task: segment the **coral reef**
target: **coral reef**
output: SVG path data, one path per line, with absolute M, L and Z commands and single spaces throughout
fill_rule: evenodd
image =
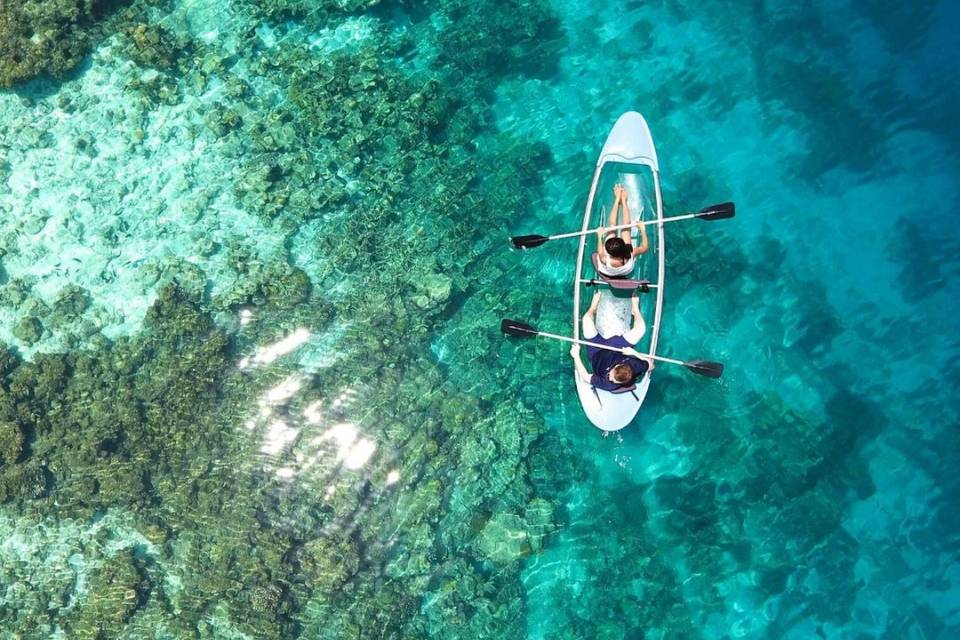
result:
M 124 26 L 121 32 L 125 38 L 125 45 L 120 50 L 126 55 L 137 65 L 164 71 L 173 70 L 178 66 L 178 61 L 193 54 L 193 44 L 191 40 L 164 27 L 159 24 L 143 22 Z
M 89 594 L 82 604 L 74 610 L 64 623 L 64 630 L 73 637 L 94 640 L 98 638 L 120 635 L 138 609 L 142 607 L 151 594 L 151 585 L 142 562 L 131 547 L 119 552 L 101 565 L 88 588 Z
M 449 27 L 436 35 L 437 60 L 450 66 L 454 72 L 474 80 L 488 74 L 501 77 L 505 74 L 519 73 L 536 76 L 548 76 L 554 72 L 562 39 L 558 37 L 559 23 L 550 10 L 549 2 L 539 0 L 532 2 L 475 3 L 468 0 L 444 0 L 438 3 L 439 12 L 449 23 Z M 544 46 L 530 47 L 529 42 L 540 42 Z
M 99 34 L 97 23 L 124 4 L 123 0 L 61 0 L 57 2 L 46 2 L 42 0 L 24 0 L 20 2 L 5 2 L 0 8 L 0 87 L 8 87 L 41 74 L 60 76 L 77 66 Z
M 28 316 L 21 319 L 13 329 L 13 336 L 30 346 L 39 340 L 43 331 L 43 327 L 40 321 L 36 317 Z
M 25 438 L 23 433 L 16 424 L 4 423 L 0 425 L 0 462 L 7 464 L 12 464 L 18 461 L 22 455 L 24 451 Z
M 309 18 L 314 24 L 325 24 L 331 17 L 342 14 L 354 13 L 367 9 L 373 8 L 380 4 L 382 0 L 267 0 L 263 2 L 251 2 L 249 9 L 257 15 L 279 21 L 288 20 L 292 18 L 303 19 Z
M 52 327 L 59 327 L 77 321 L 90 306 L 90 297 L 88 292 L 83 288 L 76 285 L 67 285 L 57 296 L 53 303 L 50 316 L 47 320 Z

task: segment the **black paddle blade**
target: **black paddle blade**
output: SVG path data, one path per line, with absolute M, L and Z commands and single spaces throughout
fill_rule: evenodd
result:
M 715 362 L 699 360 L 695 360 L 683 365 L 687 368 L 697 374 L 712 378 L 721 378 L 724 368 L 723 364 Z
M 525 249 L 538 247 L 548 241 L 550 238 L 540 235 L 535 234 L 531 235 L 513 236 L 511 240 L 515 248 L 520 249 Z
M 704 220 L 712 220 L 732 218 L 735 216 L 735 204 L 732 202 L 723 203 L 709 206 L 700 211 L 698 217 Z
M 507 319 L 502 319 L 501 324 L 501 331 L 506 334 L 519 337 L 533 337 L 537 335 L 537 330 L 530 325 L 518 321 Z

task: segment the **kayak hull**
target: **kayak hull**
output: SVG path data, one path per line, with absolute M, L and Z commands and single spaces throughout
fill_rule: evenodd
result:
M 582 223 L 582 232 L 606 222 L 605 217 L 612 203 L 612 184 L 622 184 L 626 190 L 634 219 L 645 210 L 645 219 L 663 220 L 658 160 L 648 125 L 640 113 L 628 112 L 620 117 L 611 130 L 599 155 Z M 636 388 L 629 392 L 616 394 L 594 388 L 590 383 L 581 380 L 575 371 L 574 376 L 579 399 L 587 418 L 602 431 L 618 431 L 632 422 L 646 397 L 650 382 L 650 373 L 636 382 Z M 637 257 L 634 278 L 649 277 L 656 282 L 650 293 L 640 295 L 649 298 L 642 302 L 641 312 L 648 324 L 643 337 L 636 347 L 638 351 L 655 354 L 662 306 L 664 256 L 663 251 L 663 223 L 647 226 L 651 246 L 647 253 Z M 603 338 L 625 334 L 631 327 L 630 296 L 603 287 L 595 321 L 597 330 Z M 596 242 L 596 235 L 581 236 L 578 253 L 574 288 L 573 329 L 575 338 L 581 338 L 582 307 L 589 306 L 589 300 L 582 299 L 593 294 L 582 284 L 594 276 L 590 257 Z

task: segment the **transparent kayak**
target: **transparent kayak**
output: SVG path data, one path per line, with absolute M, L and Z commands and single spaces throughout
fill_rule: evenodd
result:
M 582 222 L 582 232 L 605 224 L 614 202 L 614 185 L 621 184 L 626 190 L 632 219 L 663 220 L 663 215 L 657 156 L 647 123 L 638 112 L 626 112 L 617 120 L 605 141 L 597 162 Z M 595 319 L 598 331 L 604 338 L 624 334 L 631 326 L 630 300 L 632 290 L 617 289 L 601 282 L 592 262 L 597 243 L 596 233 L 581 236 L 578 250 L 573 301 L 573 336 L 579 339 L 582 333 L 581 319 L 595 292 L 599 290 L 602 296 Z M 635 347 L 641 353 L 656 354 L 663 298 L 664 254 L 663 222 L 646 226 L 650 247 L 645 254 L 638 256 L 631 279 L 649 281 L 648 291 L 640 293 L 640 308 L 647 328 Z M 614 393 L 594 388 L 589 382 L 584 382 L 574 373 L 579 398 L 585 414 L 595 426 L 605 431 L 616 431 L 628 425 L 635 417 L 646 396 L 650 382 L 650 373 L 637 380 L 634 390 L 623 393 Z

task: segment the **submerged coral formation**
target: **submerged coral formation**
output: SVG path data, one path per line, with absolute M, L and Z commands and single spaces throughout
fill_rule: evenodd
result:
M 226 193 L 286 242 L 271 258 L 247 241 L 190 238 L 202 262 L 175 256 L 140 262 L 138 276 L 157 291 L 138 333 L 105 341 L 88 319 L 101 313 L 103 278 L 41 294 L 26 274 L 5 284 L 2 294 L 19 308 L 31 298 L 37 311 L 11 336 L 27 347 L 51 332 L 84 334 L 85 348 L 64 354 L 33 352 L 26 362 L 10 354 L 0 387 L 4 464 L 0 466 L 0 498 L 9 512 L 49 512 L 81 522 L 122 509 L 152 546 L 148 556 L 125 550 L 97 559 L 86 586 L 68 604 L 36 610 L 24 603 L 0 611 L 8 629 L 59 628 L 78 637 L 116 636 L 122 630 L 149 628 L 181 637 L 200 637 L 218 628 L 257 637 L 362 637 L 371 628 L 384 637 L 433 635 L 518 637 L 523 634 L 521 562 L 543 549 L 543 538 L 556 530 L 552 507 L 533 496 L 524 459 L 543 431 L 540 418 L 448 386 L 429 354 L 431 338 L 462 297 L 489 273 L 492 252 L 436 244 L 443 235 L 466 237 L 473 223 L 448 213 L 464 204 L 501 212 L 493 220 L 505 222 L 539 182 L 529 179 L 512 192 L 477 182 L 477 174 L 524 177 L 523 164 L 541 151 L 501 138 L 479 153 L 476 141 L 489 113 L 461 107 L 491 93 L 496 77 L 481 86 L 446 87 L 433 76 L 456 68 L 448 59 L 416 74 L 392 57 L 414 41 L 381 25 L 370 39 L 325 54 L 292 43 L 277 45 L 264 57 L 252 35 L 243 75 L 227 54 L 170 27 L 141 22 L 124 29 L 110 54 L 141 67 L 124 88 L 141 101 L 137 126 L 147 129 L 152 109 L 167 109 L 213 85 L 221 99 L 205 106 L 194 134 L 227 160 Z M 330 358 L 346 358 L 351 366 L 320 366 L 308 374 L 287 357 L 275 363 L 263 345 L 331 334 Z M 214 215 L 201 195 L 195 211 L 183 205 L 183 218 L 200 222 Z M 77 154 L 98 157 L 100 140 L 77 135 Z M 118 243 L 138 231 L 118 222 L 104 230 Z M 364 417 L 356 421 L 347 410 L 361 394 Z M 410 227 L 426 215 L 437 220 L 434 228 Z M 140 154 L 143 134 L 134 137 L 127 153 Z M 73 112 L 83 108 L 64 93 L 61 103 Z M 425 20 L 417 27 L 429 33 L 438 27 Z M 227 268 L 210 284 L 217 263 Z
M 19 0 L 0 4 L 0 87 L 6 87 L 44 73 L 59 76 L 77 66 L 90 49 L 92 43 L 100 35 L 97 23 L 128 2 L 121 0 L 59 0 L 55 2 L 40 0 Z

